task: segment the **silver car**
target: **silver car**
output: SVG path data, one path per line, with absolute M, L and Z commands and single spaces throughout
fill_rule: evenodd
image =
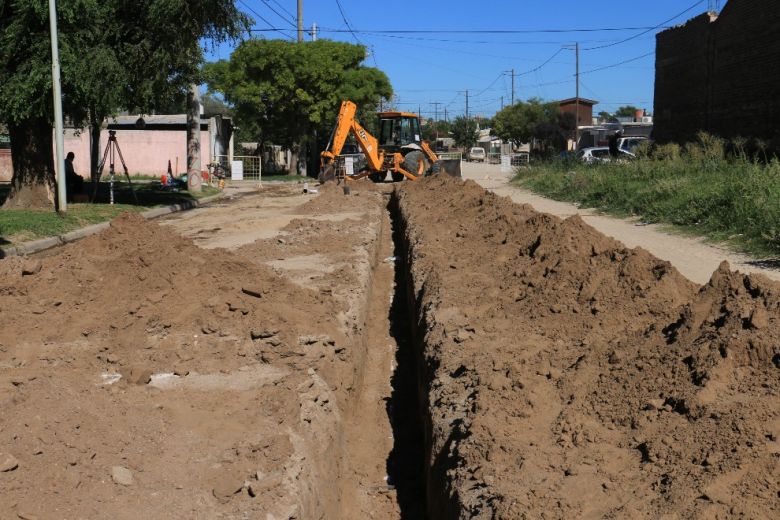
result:
M 577 157 L 582 161 L 589 164 L 592 163 L 602 163 L 611 162 L 613 159 L 610 154 L 609 147 L 593 147 L 589 148 L 585 148 L 577 152 Z M 625 150 L 619 149 L 617 160 L 632 160 L 636 158 L 634 154 Z

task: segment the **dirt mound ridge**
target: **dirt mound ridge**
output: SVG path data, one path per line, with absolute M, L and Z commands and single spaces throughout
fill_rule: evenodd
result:
M 262 329 L 264 322 L 278 325 L 307 319 L 298 309 L 317 304 L 318 294 L 298 287 L 278 276 L 270 269 L 251 263 L 229 251 L 201 249 L 166 227 L 150 222 L 135 214 L 127 213 L 112 221 L 108 230 L 65 247 L 57 255 L 42 259 L 0 263 L 0 292 L 4 297 L 3 310 L 0 314 L 0 327 L 7 332 L 2 340 L 9 343 L 16 341 L 71 342 L 87 337 L 104 339 L 110 346 L 104 357 L 134 358 L 144 351 L 138 347 L 175 347 L 218 342 L 231 350 L 243 348 L 249 328 Z M 264 296 L 274 293 L 290 304 L 264 303 Z M 33 275 L 21 274 L 26 263 L 40 264 Z M 49 327 L 39 327 L 41 315 L 45 316 Z M 33 307 L 33 317 L 25 311 Z
M 561 220 L 495 196 L 471 182 L 438 177 L 401 188 L 395 196 L 407 248 L 409 290 L 420 323 L 417 332 L 429 442 L 429 510 L 433 518 L 633 517 L 644 516 L 715 517 L 722 516 L 771 517 L 777 515 L 780 390 L 777 368 L 780 333 L 771 328 L 780 318 L 778 283 L 730 272 L 726 264 L 700 289 L 667 264 L 641 249 L 630 249 L 590 228 L 579 217 Z

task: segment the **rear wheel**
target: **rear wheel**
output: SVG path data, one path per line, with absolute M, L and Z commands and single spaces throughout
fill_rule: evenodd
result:
M 429 161 L 423 152 L 418 150 L 414 150 L 407 153 L 402 164 L 402 168 L 418 177 L 423 176 L 428 170 L 430 166 Z M 404 178 L 404 174 L 393 172 L 393 181 L 399 181 Z

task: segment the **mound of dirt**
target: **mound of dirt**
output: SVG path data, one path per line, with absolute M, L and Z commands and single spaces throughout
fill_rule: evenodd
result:
M 16 467 L 0 473 L 0 517 L 44 518 L 239 517 L 270 514 L 280 518 L 320 510 L 329 491 L 315 492 L 318 468 L 304 459 L 317 460 L 335 442 L 339 387 L 322 379 L 327 374 L 351 373 L 349 342 L 331 315 L 342 308 L 329 292 L 301 287 L 269 268 L 228 250 L 202 250 L 169 229 L 130 213 L 113 220 L 109 229 L 38 260 L 12 259 L 0 263 L 0 465 L 13 458 Z
M 422 382 L 428 456 L 428 511 L 432 518 L 494 518 L 777 517 L 780 404 L 780 333 L 772 326 L 780 320 L 779 285 L 762 278 L 731 273 L 725 264 L 702 289 L 682 277 L 673 267 L 640 249 L 629 249 L 592 229 L 577 216 L 563 221 L 487 193 L 475 183 L 440 177 L 400 188 L 393 197 L 404 234 L 408 290 L 418 323 L 414 324 Z

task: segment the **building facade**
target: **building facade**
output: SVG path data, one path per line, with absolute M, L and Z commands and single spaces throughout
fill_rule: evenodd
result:
M 656 40 L 655 122 L 654 138 L 661 142 L 686 142 L 694 140 L 698 132 L 703 130 L 725 138 L 741 137 L 771 140 L 780 137 L 780 39 L 777 32 L 780 27 L 780 3 L 776 0 L 730 0 L 719 15 L 706 13 L 690 20 L 686 24 L 658 33 Z

